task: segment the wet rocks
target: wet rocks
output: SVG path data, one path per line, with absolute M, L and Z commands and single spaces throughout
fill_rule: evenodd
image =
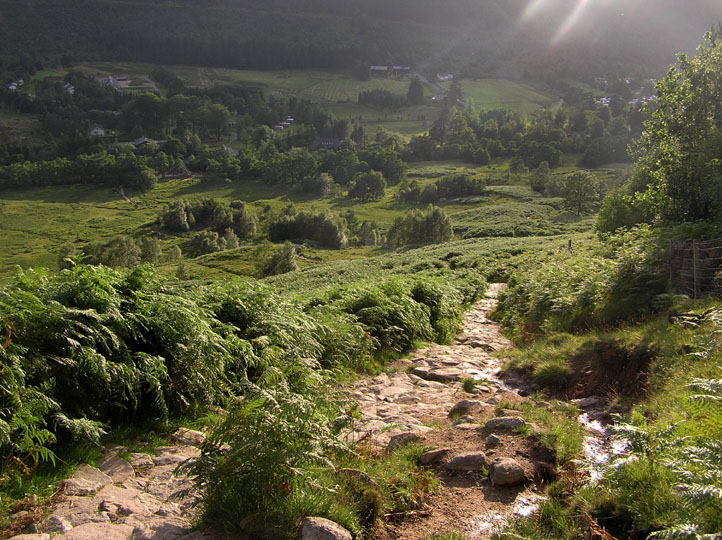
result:
M 353 540 L 349 531 L 332 521 L 318 517 L 305 517 L 302 521 L 301 540 Z
M 527 480 L 525 472 L 521 465 L 517 461 L 512 458 L 505 457 L 499 458 L 492 463 L 489 477 L 493 486 L 513 486 L 523 483 Z

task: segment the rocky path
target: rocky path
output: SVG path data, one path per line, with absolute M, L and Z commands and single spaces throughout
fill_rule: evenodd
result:
M 190 498 L 178 498 L 179 493 L 191 486 L 190 479 L 172 474 L 180 462 L 199 455 L 198 447 L 205 437 L 202 433 L 181 428 L 173 437 L 173 446 L 156 449 L 153 453 L 128 453 L 125 448 L 117 446 L 106 447 L 107 453 L 95 466 L 81 465 L 70 479 L 66 480 L 60 492 L 54 497 L 55 503 L 50 514 L 42 517 L 36 516 L 17 515 L 18 524 L 27 521 L 26 532 L 11 539 L 18 540 L 125 540 L 130 538 L 134 540 L 220 540 L 216 535 L 192 530 L 193 513 Z
M 433 449 L 422 456 L 422 463 L 434 468 L 441 483 L 440 490 L 421 505 L 418 510 L 403 516 L 391 516 L 386 528 L 376 534 L 375 539 L 419 540 L 454 531 L 473 539 L 489 538 L 493 530 L 514 514 L 527 514 L 533 511 L 537 500 L 536 483 L 551 466 L 552 457 L 534 438 L 519 434 L 519 427 L 526 423 L 512 407 L 523 399 L 517 389 L 520 381 L 502 381 L 499 377 L 502 362 L 491 354 L 512 344 L 500 334 L 498 325 L 486 317 L 495 304 L 501 285 L 492 285 L 486 297 L 465 315 L 462 332 L 453 344 L 446 346 L 432 345 L 415 353 L 413 359 L 399 362 L 396 372 L 357 382 L 352 389 L 354 399 L 359 403 L 363 417 L 350 437 L 354 441 L 365 441 L 388 450 L 413 441 Z M 463 388 L 463 381 L 470 378 L 476 383 L 472 389 L 467 380 L 467 393 Z M 497 410 L 500 406 L 508 406 L 511 410 Z
M 374 535 L 373 540 L 425 540 L 449 532 L 461 532 L 471 539 L 486 539 L 510 517 L 531 514 L 540 498 L 536 488 L 553 468 L 553 458 L 535 437 L 525 435 L 525 421 L 514 407 L 526 398 L 522 380 L 500 379 L 501 363 L 492 353 L 511 346 L 487 315 L 496 304 L 500 285 L 491 285 L 486 297 L 464 317 L 463 330 L 452 345 L 435 345 L 416 351 L 410 360 L 397 361 L 395 371 L 353 383 L 349 391 L 360 406 L 362 416 L 348 436 L 349 442 L 366 444 L 386 450 L 415 441 L 432 449 L 421 457 L 422 464 L 433 468 L 440 481 L 440 489 L 408 514 L 387 516 L 386 526 Z M 179 463 L 198 455 L 203 434 L 181 428 L 174 436 L 173 446 L 156 449 L 152 454 L 129 453 L 122 447 L 110 447 L 96 468 L 84 464 L 64 485 L 48 515 L 17 515 L 23 533 L 12 540 L 126 540 L 221 540 L 218 536 L 202 531 L 194 531 L 191 501 L 176 496 L 191 485 L 189 479 L 172 475 Z

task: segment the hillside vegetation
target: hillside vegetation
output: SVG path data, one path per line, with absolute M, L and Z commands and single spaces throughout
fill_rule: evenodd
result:
M 346 68 L 357 63 L 401 63 L 423 65 L 435 70 L 476 75 L 534 72 L 538 77 L 551 70 L 558 74 L 580 76 L 591 65 L 606 74 L 621 68 L 625 71 L 645 70 L 650 66 L 664 66 L 676 50 L 693 47 L 692 36 L 701 34 L 719 15 L 719 8 L 712 3 L 698 1 L 684 8 L 675 2 L 655 3 L 651 10 L 641 2 L 627 6 L 622 17 L 614 4 L 594 3 L 562 47 L 548 48 L 565 15 L 574 10 L 571 1 L 549 3 L 529 15 L 528 2 L 521 0 L 502 3 L 465 0 L 413 2 L 406 0 L 364 2 L 344 1 L 265 2 L 261 7 L 254 2 L 220 1 L 184 2 L 68 1 L 41 0 L 29 3 L 5 2 L 0 8 L 3 15 L 3 50 L 10 52 L 35 51 L 42 55 L 140 61 L 156 63 L 260 69 Z

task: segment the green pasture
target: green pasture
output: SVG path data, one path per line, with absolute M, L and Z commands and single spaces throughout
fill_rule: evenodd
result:
M 318 199 L 308 195 L 293 192 L 288 186 L 269 184 L 249 179 L 232 182 L 209 182 L 201 177 L 163 181 L 147 193 L 128 193 L 133 203 L 125 202 L 118 193 L 109 188 L 88 186 L 68 186 L 7 190 L 0 192 L 0 235 L 3 239 L 4 255 L 0 260 L 0 279 L 8 277 L 16 264 L 22 267 L 39 266 L 56 268 L 58 255 L 63 245 L 72 244 L 81 247 L 93 241 L 106 241 L 118 235 L 129 235 L 137 238 L 149 233 L 157 216 L 173 201 L 212 198 L 224 201 L 243 200 L 259 213 L 265 209 L 276 215 L 291 202 L 299 210 L 339 213 L 352 209 L 359 221 L 372 220 L 383 230 L 387 230 L 396 218 L 413 208 L 425 208 L 424 203 L 398 203 L 397 194 L 401 186 L 390 186 L 381 200 L 363 203 L 341 196 Z M 408 171 L 408 179 L 424 186 L 447 174 L 466 171 L 491 182 L 485 194 L 480 196 L 443 200 L 438 203 L 450 215 L 457 237 L 521 236 L 575 233 L 589 230 L 593 220 L 568 215 L 562 208 L 560 199 L 548 199 L 529 189 L 528 175 L 509 175 L 508 160 L 495 160 L 491 165 L 481 167 L 457 161 L 412 163 Z M 185 271 L 196 277 L 214 278 L 254 273 L 248 244 L 238 249 L 184 261 Z M 305 249 L 298 265 L 303 269 L 335 261 L 372 257 L 381 251 L 377 248 L 354 248 L 337 251 Z M 608 184 L 618 181 L 619 167 L 607 167 L 594 173 Z M 184 242 L 183 236 L 160 235 L 163 251 Z M 162 267 L 164 272 L 175 273 L 178 263 Z M 566 164 L 558 174 L 574 170 L 573 164 Z M 265 226 L 261 222 L 259 238 Z

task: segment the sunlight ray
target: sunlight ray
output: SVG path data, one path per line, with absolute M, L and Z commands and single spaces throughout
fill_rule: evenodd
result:
M 551 42 L 552 46 L 558 44 L 571 30 L 584 12 L 590 0 L 579 0 L 578 4 L 564 22 L 554 36 Z

